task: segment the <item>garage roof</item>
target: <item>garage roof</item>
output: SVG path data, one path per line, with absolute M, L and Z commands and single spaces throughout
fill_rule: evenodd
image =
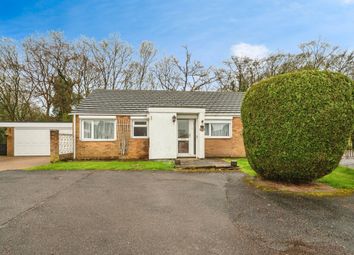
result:
M 14 127 L 18 127 L 37 128 L 72 128 L 72 122 L 0 122 L 0 127 L 8 127 L 6 128 Z
M 82 102 L 72 113 L 85 114 L 135 114 L 146 113 L 148 108 L 159 107 L 188 108 L 202 108 L 206 110 L 206 113 L 240 114 L 241 103 L 243 99 L 244 93 L 240 92 L 195 92 L 175 91 L 129 90 L 107 90 L 99 89 L 94 91 L 85 99 Z

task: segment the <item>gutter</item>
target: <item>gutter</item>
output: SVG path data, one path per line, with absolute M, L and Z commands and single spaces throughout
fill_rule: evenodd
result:
M 76 157 L 76 115 L 74 112 L 73 117 L 73 130 L 74 128 L 73 133 L 73 158 L 75 161 Z

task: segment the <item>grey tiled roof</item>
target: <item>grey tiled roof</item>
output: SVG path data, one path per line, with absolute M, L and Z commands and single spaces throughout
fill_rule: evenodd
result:
M 239 114 L 244 93 L 238 92 L 193 92 L 171 91 L 132 90 L 107 90 L 99 89 L 94 91 L 85 99 L 81 103 L 77 108 L 73 110 L 73 113 L 104 114 L 133 114 L 146 113 L 148 107 L 171 107 L 194 108 L 204 108 L 207 113 L 218 113 Z

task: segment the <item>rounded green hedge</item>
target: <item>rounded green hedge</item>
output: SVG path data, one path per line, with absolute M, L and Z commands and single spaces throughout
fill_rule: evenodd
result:
M 275 76 L 261 81 L 252 86 L 246 94 L 243 102 L 241 114 L 243 123 L 243 133 L 247 157 L 252 167 L 258 174 L 267 179 L 296 183 L 312 181 L 329 173 L 337 167 L 346 147 L 353 125 L 354 103 L 354 82 L 347 77 L 341 74 L 327 71 L 307 70 Z

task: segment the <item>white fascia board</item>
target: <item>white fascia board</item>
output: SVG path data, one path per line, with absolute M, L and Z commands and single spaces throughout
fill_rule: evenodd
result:
M 81 115 L 80 114 L 79 119 L 116 119 L 116 116 L 109 116 L 95 115 L 97 116 L 91 115 L 86 115 L 88 116 L 84 115 L 85 116 Z
M 76 115 L 80 118 L 78 119 L 116 119 L 117 116 L 130 116 L 132 120 L 133 119 L 146 119 L 148 118 L 147 114 L 119 114 L 115 115 L 109 114 L 111 115 L 106 115 L 96 114 L 98 115 L 93 114 L 87 115 L 88 114 L 81 115 L 83 114 L 78 115 L 78 114 Z
M 233 118 L 233 116 L 222 116 L 208 115 L 210 116 L 205 116 L 205 120 L 232 120 Z
M 198 118 L 198 114 L 177 114 L 177 119 L 196 119 Z
M 219 113 L 207 113 L 204 115 L 208 118 L 213 117 L 240 117 L 240 114 L 235 114 Z
M 10 127 L 19 128 L 53 128 L 51 129 L 60 128 L 72 128 L 72 123 L 70 122 L 0 122 L 0 127 L 7 127 L 12 128 Z
M 130 117 L 132 121 L 133 120 L 144 120 L 148 119 L 148 116 L 146 115 L 140 115 L 138 116 L 137 114 L 136 116 L 132 116 Z
M 111 113 L 107 114 L 101 113 L 103 114 L 99 113 L 72 113 L 69 115 L 73 115 L 75 114 L 77 116 L 140 116 L 146 114 L 145 112 L 140 112 L 142 113 L 128 113 L 124 114 L 120 113 L 114 114 Z
M 159 107 L 161 108 L 148 108 L 148 112 L 151 113 L 205 113 L 205 109 L 203 108 L 163 108 Z

